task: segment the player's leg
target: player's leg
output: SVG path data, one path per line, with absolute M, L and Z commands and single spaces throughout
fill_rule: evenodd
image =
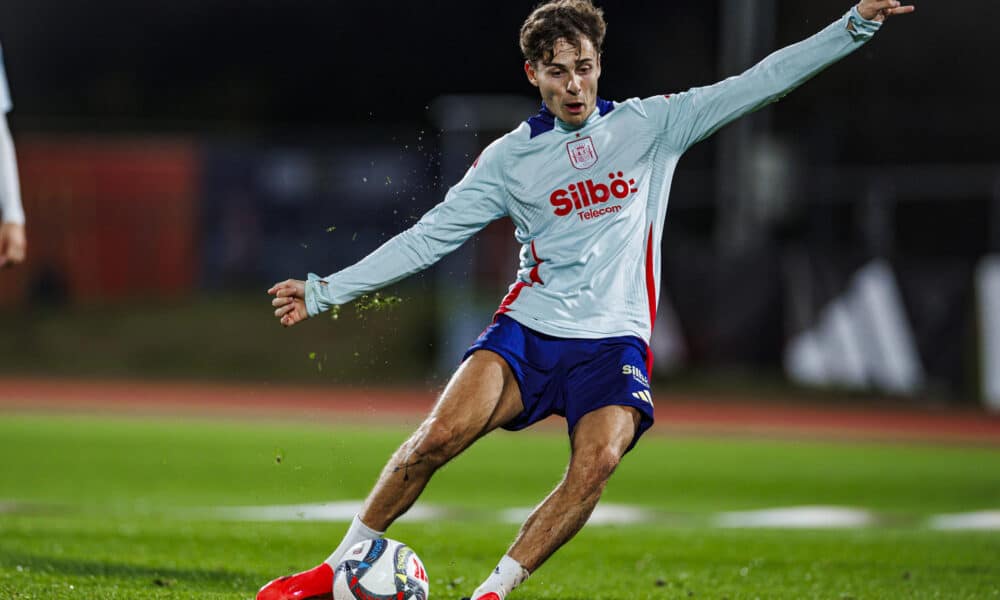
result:
M 397 451 L 386 465 L 368 498 L 360 515 L 362 521 L 375 529 L 384 530 L 413 504 L 435 471 L 460 453 L 480 437 L 506 423 L 522 412 L 523 407 L 517 382 L 506 361 L 493 352 L 481 350 L 474 353 L 460 368 L 449 383 L 430 415 Z
M 387 463 L 363 507 L 339 545 L 323 564 L 309 571 L 276 580 L 264 586 L 258 594 L 258 600 L 285 600 L 330 597 L 333 571 L 348 548 L 361 541 L 381 536 L 386 529 L 415 502 L 434 472 L 461 452 L 477 439 L 519 415 L 523 409 L 518 383 L 506 361 L 492 351 L 480 350 L 473 353 L 459 368 L 449 382 L 431 413 Z
M 473 600 L 501 600 L 583 527 L 595 508 L 609 478 L 636 437 L 642 417 L 641 412 L 632 406 L 609 405 L 585 414 L 575 426 L 571 436 L 572 450 L 569 466 L 561 482 L 532 513 L 522 527 L 513 544 L 494 572 L 473 594 Z
M 583 526 L 592 513 L 605 488 L 607 482 L 634 438 L 640 421 L 640 414 L 634 407 L 611 405 L 587 414 L 578 423 L 572 435 L 572 451 L 569 466 L 561 482 L 528 518 L 511 548 L 509 554 L 529 571 L 534 571 L 556 550 L 576 534 Z

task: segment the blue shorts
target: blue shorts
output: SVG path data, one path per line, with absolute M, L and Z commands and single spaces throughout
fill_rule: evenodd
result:
M 641 421 L 628 450 L 632 448 L 644 432 L 653 424 L 654 416 L 646 363 L 647 345 L 637 337 L 627 336 L 597 339 L 561 338 L 547 335 L 534 331 L 505 315 L 499 315 L 466 352 L 463 360 L 479 349 L 489 350 L 503 357 L 510 367 L 518 382 L 524 407 L 523 412 L 503 427 L 509 430 L 523 429 L 553 414 L 565 417 L 571 435 L 576 424 L 585 414 L 609 405 L 632 406 L 641 413 Z

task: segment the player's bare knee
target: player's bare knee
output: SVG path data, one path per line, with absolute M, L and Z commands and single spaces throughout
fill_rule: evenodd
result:
M 436 468 L 447 462 L 461 450 L 463 438 L 461 428 L 437 418 L 429 418 L 420 428 L 412 440 L 414 453 L 419 455 L 430 465 Z
M 566 476 L 566 482 L 584 492 L 591 491 L 601 491 L 617 467 L 620 461 L 620 455 L 614 448 L 608 446 L 589 450 L 574 456 L 571 466 Z

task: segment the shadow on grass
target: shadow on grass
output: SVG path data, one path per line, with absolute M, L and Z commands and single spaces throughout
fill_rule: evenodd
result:
M 190 593 L 192 589 L 204 593 L 229 592 L 251 596 L 268 579 L 264 575 L 220 569 L 154 567 L 104 561 L 49 557 L 25 554 L 1 554 L 0 559 L 0 569 L 11 569 L 22 566 L 24 576 L 67 577 L 89 577 L 108 580 L 109 584 L 116 580 L 136 588 L 146 588 L 150 590 L 176 588 L 179 593 Z M 561 597 L 561 600 L 590 600 L 584 596 Z M 525 595 L 521 600 L 533 600 L 540 597 Z M 461 597 L 457 592 L 449 591 L 445 593 Z
M 203 588 L 207 585 L 220 591 L 245 590 L 249 593 L 256 590 L 264 580 L 263 575 L 219 569 L 156 567 L 105 561 L 70 558 L 58 558 L 25 554 L 13 554 L 5 553 L 0 556 L 0 568 L 22 568 L 26 576 L 38 575 L 63 577 L 73 576 L 128 580 L 138 587 L 165 588 L 178 586 Z

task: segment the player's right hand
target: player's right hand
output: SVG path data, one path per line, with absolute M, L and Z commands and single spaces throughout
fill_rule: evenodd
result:
M 0 267 L 15 265 L 25 261 L 27 243 L 25 233 L 24 225 L 19 223 L 5 222 L 0 224 Z
M 861 0 L 857 6 L 858 12 L 863 18 L 879 22 L 883 22 L 890 16 L 912 13 L 915 9 L 914 5 L 903 6 L 899 0 Z
M 289 279 L 275 284 L 268 290 L 268 294 L 274 296 L 271 303 L 275 308 L 274 315 L 284 327 L 290 327 L 308 318 L 308 314 L 305 303 L 305 281 Z

